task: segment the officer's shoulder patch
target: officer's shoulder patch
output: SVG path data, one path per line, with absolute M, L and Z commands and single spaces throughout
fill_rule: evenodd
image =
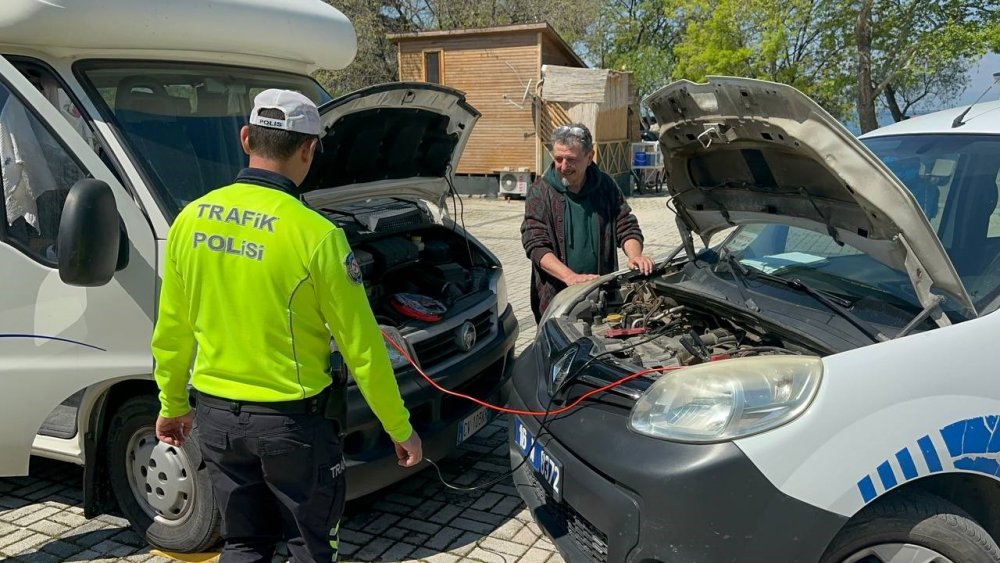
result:
M 361 267 L 354 253 L 350 252 L 345 259 L 345 265 L 348 276 L 351 280 L 353 282 L 357 284 L 361 284 L 363 280 Z

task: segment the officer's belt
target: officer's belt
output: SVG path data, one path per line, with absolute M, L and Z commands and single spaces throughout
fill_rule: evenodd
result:
M 329 389 L 325 389 L 318 394 L 308 398 L 289 401 L 265 402 L 237 400 L 228 399 L 207 394 L 199 391 L 196 396 L 198 405 L 221 410 L 226 410 L 234 414 L 239 414 L 243 412 L 261 414 L 314 414 L 323 412 Z

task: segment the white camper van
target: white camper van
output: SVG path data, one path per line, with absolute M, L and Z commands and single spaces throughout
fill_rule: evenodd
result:
M 0 16 L 0 273 L 0 475 L 26 475 L 31 454 L 84 465 L 84 514 L 92 516 L 117 507 L 153 545 L 180 551 L 201 550 L 216 541 L 218 518 L 195 444 L 173 449 L 154 440 L 153 423 L 158 410 L 149 343 L 155 318 L 162 253 L 171 220 L 186 203 L 229 181 L 247 163 L 237 137 L 258 91 L 274 87 L 298 90 L 320 104 L 326 128 L 324 152 L 307 179 L 305 200 L 345 230 L 363 267 L 366 288 L 380 323 L 397 329 L 423 369 L 443 385 L 494 402 L 504 402 L 517 329 L 497 258 L 452 222 L 443 206 L 455 166 L 478 115 L 460 92 L 430 84 L 386 84 L 334 100 L 309 73 L 348 65 L 356 52 L 355 32 L 347 17 L 321 0 L 126 0 L 86 1 L 5 0 Z M 429 457 L 438 458 L 487 423 L 487 412 L 436 394 L 397 356 L 399 385 Z M 390 441 L 352 386 L 344 438 L 351 498 L 374 491 L 407 475 L 396 463 Z M 432 297 L 446 308 L 434 321 L 415 319 L 389 306 L 393 296 L 409 292 Z

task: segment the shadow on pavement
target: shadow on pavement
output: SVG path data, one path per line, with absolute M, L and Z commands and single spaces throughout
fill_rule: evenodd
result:
M 345 519 L 341 527 L 341 556 L 343 561 L 376 561 L 383 562 L 428 558 L 440 553 L 462 556 L 476 548 L 494 554 L 496 561 L 516 561 L 519 557 L 492 549 L 481 541 L 507 525 L 518 528 L 523 524 L 514 517 L 521 514 L 525 506 L 515 492 L 510 475 L 505 416 L 501 416 L 482 430 L 448 458 L 438 461 L 441 475 L 428 463 L 423 471 L 385 490 L 349 503 Z M 454 490 L 443 483 L 442 479 L 454 487 L 473 490 Z
M 84 532 L 74 533 L 51 539 L 41 544 L 34 546 L 31 550 L 11 556 L 4 560 L 21 563 L 42 563 L 84 561 L 124 558 L 137 554 L 148 553 L 149 548 L 145 540 L 128 527 L 107 527 Z

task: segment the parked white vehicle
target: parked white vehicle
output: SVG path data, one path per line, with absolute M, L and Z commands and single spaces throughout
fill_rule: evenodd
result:
M 680 80 L 652 94 L 645 102 L 657 117 L 677 224 L 686 243 L 650 276 L 624 271 L 564 290 L 551 302 L 533 343 L 517 358 L 510 407 L 534 410 L 562 407 L 591 394 L 575 410 L 545 419 L 510 417 L 510 453 L 518 492 L 567 560 L 640 563 L 760 561 L 845 563 L 997 563 L 1000 556 L 1000 393 L 993 352 L 1000 324 L 1000 102 L 978 104 L 959 121 L 960 107 L 872 131 L 859 141 L 814 102 L 790 86 L 740 78 L 713 77 L 703 85 Z M 597 394 L 619 379 L 645 372 L 617 387 Z
M 344 229 L 361 263 L 369 297 L 380 323 L 398 331 L 423 369 L 442 384 L 495 403 L 504 401 L 517 328 L 497 258 L 450 219 L 444 206 L 454 166 L 479 115 L 456 90 L 425 84 L 385 84 L 334 100 L 310 75 L 312 70 L 344 68 L 355 56 L 356 38 L 349 19 L 321 0 L 120 0 L 96 2 L 6 0 L 0 14 L 0 167 L 3 180 L 0 221 L 0 476 L 27 474 L 30 454 L 84 465 L 84 509 L 87 517 L 118 507 L 153 545 L 180 551 L 201 550 L 216 541 L 218 518 L 195 443 L 177 449 L 156 443 L 152 427 L 158 410 L 150 349 L 162 256 L 170 221 L 184 205 L 213 188 L 230 183 L 247 161 L 237 140 L 256 93 L 267 88 L 296 89 L 320 104 L 327 135 L 308 179 L 306 201 Z M 428 456 L 438 459 L 488 422 L 486 410 L 436 394 L 397 353 L 393 359 L 400 388 Z M 344 441 L 352 499 L 405 477 L 389 440 L 351 383 Z M 437 321 L 418 320 L 389 306 L 393 296 L 410 292 L 432 297 L 445 306 Z

